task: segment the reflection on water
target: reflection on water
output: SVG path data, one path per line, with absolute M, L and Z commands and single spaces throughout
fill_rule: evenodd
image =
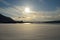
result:
M 0 40 L 60 40 L 60 25 L 58 24 L 35 24 L 25 23 L 23 24 L 0 24 Z
M 30 23 L 22 23 L 25 24 L 32 24 Z

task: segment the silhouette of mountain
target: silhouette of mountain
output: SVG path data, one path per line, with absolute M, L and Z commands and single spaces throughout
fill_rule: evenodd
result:
M 0 15 L 0 23 L 11 23 L 16 22 L 14 20 L 1 14 Z
M 23 21 L 16 21 L 12 19 L 9 17 L 3 16 L 5 15 L 0 14 L 0 23 L 23 23 Z
M 48 21 L 42 23 L 60 23 L 60 20 L 55 20 L 57 21 Z

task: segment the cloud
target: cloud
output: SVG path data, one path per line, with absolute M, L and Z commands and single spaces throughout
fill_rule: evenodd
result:
M 37 21 L 41 21 L 52 20 L 60 20 L 60 9 L 58 9 L 54 11 L 48 11 L 50 12 L 46 11 L 33 11 L 28 15 L 30 15 L 32 16 L 30 17 L 34 17 L 31 15 L 35 15 L 36 15 L 36 18 L 31 21 L 35 21 L 33 20 Z M 17 17 L 21 17 L 22 15 L 22 12 L 20 12 L 17 10 L 11 7 L 7 8 L 4 9 L 0 8 L 1 10 L 0 11 L 1 13 L 10 14 L 5 16 L 13 15 L 11 16 L 10 17 L 12 18 L 16 20 L 17 18 L 18 20 L 23 19 L 21 18 L 20 19 Z M 18 9 L 20 8 L 16 6 L 17 9 L 21 10 L 22 9 Z M 13 17 L 14 17 L 15 18 L 13 18 Z
M 45 4 L 45 1 L 43 0 L 39 0 L 39 1 L 41 4 Z
M 44 2 L 44 0 L 39 0 L 40 2 Z
M 0 8 L 0 13 L 6 16 L 10 17 L 15 20 L 19 20 L 23 18 L 18 18 L 23 16 L 22 15 L 23 11 L 22 13 L 24 7 L 22 6 L 10 6 L 12 7 L 4 8 Z
M 0 2 L 1 2 L 5 0 L 0 0 Z
M 10 17 L 17 16 L 15 17 L 19 16 L 18 12 L 13 8 L 9 8 L 11 7 L 7 8 L 4 8 L 6 9 L 0 8 L 0 13 L 5 14 L 9 14 L 13 16 L 5 15 Z
M 45 21 L 56 20 L 60 20 L 60 8 L 58 8 L 54 11 L 33 11 L 32 13 L 36 15 L 38 17 L 34 20 L 39 21 Z
M 36 15 L 36 18 L 33 20 L 37 20 L 36 19 L 45 21 L 46 20 L 60 20 L 60 9 L 58 9 L 54 11 L 37 11 L 39 12 L 34 11 L 28 15 L 32 14 L 30 15 Z M 11 10 L 12 10 L 12 9 L 11 8 Z
M 8 3 L 9 2 L 3 1 L 1 2 L 4 3 L 6 5 L 12 5 Z

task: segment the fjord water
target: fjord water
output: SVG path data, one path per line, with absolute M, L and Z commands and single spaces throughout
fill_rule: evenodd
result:
M 60 24 L 30 24 L 26 23 L 28 24 L 24 23 L 25 24 L 21 23 L 23 24 L 0 24 L 0 40 L 60 40 Z

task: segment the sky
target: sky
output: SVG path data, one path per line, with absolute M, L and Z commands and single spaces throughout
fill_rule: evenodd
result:
M 0 14 L 2 14 L 6 16 L 10 17 L 15 20 L 19 20 L 30 21 L 49 21 L 56 20 L 60 20 L 60 0 L 0 0 Z M 25 7 L 29 7 L 31 11 L 31 13 L 24 13 L 24 8 L 27 8 Z

